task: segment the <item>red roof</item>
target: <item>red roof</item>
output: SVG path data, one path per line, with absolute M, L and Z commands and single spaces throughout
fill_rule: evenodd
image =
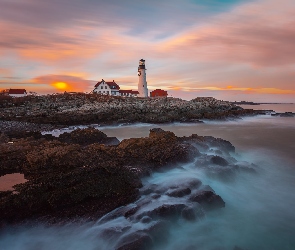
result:
M 102 81 L 97 83 L 95 86 L 95 88 L 99 86 L 102 82 L 104 82 L 112 89 L 119 90 L 120 89 L 119 85 L 114 82 L 114 79 L 113 82 L 105 82 L 103 79 Z
M 26 90 L 24 89 L 9 89 L 8 94 L 26 94 Z
M 119 93 L 126 93 L 135 94 L 139 94 L 139 92 L 138 91 L 128 90 L 119 90 Z
M 111 89 L 115 89 L 119 90 L 120 89 L 119 85 L 118 85 L 114 82 L 106 82 L 104 83 L 108 84 Z M 112 88 L 113 85 L 115 88 Z

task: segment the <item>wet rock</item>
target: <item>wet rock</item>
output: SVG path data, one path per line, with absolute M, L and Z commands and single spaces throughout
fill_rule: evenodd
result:
M 158 218 L 167 219 L 171 219 L 171 220 L 179 218 L 180 215 L 183 208 L 187 207 L 186 206 L 185 204 L 164 204 L 160 206 L 153 209 L 149 211 L 146 211 L 138 215 L 137 214 L 137 219 L 141 219 L 144 216 L 148 216 L 152 218 Z
M 141 199 L 140 198 L 137 202 L 136 200 L 136 204 L 138 207 L 142 207 L 147 205 L 151 203 L 152 201 L 152 197 L 146 197 Z
M 190 188 L 191 189 L 195 189 L 199 188 L 202 184 L 202 183 L 199 179 L 195 178 L 187 178 L 185 183 L 184 181 L 184 185 Z
M 186 178 L 188 177 L 183 178 L 179 177 L 181 178 L 172 179 L 170 182 L 166 182 L 159 185 L 154 185 L 154 183 L 152 187 L 154 193 L 161 194 L 165 193 L 167 194 L 175 191 L 174 195 L 177 195 L 177 192 L 180 191 L 178 195 L 184 195 L 190 191 L 188 189 L 192 190 L 197 189 L 202 185 L 202 183 L 199 179 L 195 178 Z M 183 193 L 184 191 L 184 194 L 180 194 Z M 173 196 L 176 197 L 178 196 Z
M 224 140 L 220 138 L 215 138 L 211 136 L 204 136 L 204 140 L 210 147 L 214 147 L 219 149 L 223 151 L 231 152 L 235 152 L 235 147 L 228 141 Z
M 118 218 L 122 216 L 124 216 L 128 217 L 128 216 L 133 214 L 134 213 L 130 212 L 135 210 L 134 214 L 136 212 L 138 208 L 137 205 L 133 204 L 128 204 L 127 206 L 123 206 L 118 208 L 114 210 L 102 217 L 99 221 L 99 223 L 104 223 L 114 219 Z
M 190 221 L 194 221 L 196 220 L 196 216 L 193 208 L 191 207 L 187 207 L 183 209 L 181 213 L 181 216 L 186 220 Z
M 204 185 L 200 187 L 199 191 L 209 191 L 214 192 L 214 190 L 208 185 Z
M 158 199 L 162 196 L 159 194 L 155 194 L 151 196 L 153 199 Z
M 0 143 L 0 173 L 7 171 L 15 171 L 23 173 L 28 180 L 26 183 L 17 185 L 15 194 L 8 194 L 2 197 L 0 205 L 0 221 L 18 222 L 25 219 L 42 217 L 51 218 L 64 218 L 68 219 L 80 217 L 95 219 L 121 206 L 134 202 L 134 206 L 121 208 L 106 216 L 105 221 L 124 216 L 129 219 L 141 219 L 144 215 L 153 218 L 164 218 L 179 219 L 182 209 L 187 207 L 183 204 L 161 204 L 158 199 L 162 194 L 166 193 L 176 198 L 188 195 L 192 191 L 198 190 L 202 183 L 197 178 L 178 178 L 168 183 L 141 188 L 141 194 L 148 196 L 137 201 L 141 184 L 140 177 L 145 174 L 146 170 L 151 171 L 167 165 L 173 166 L 177 163 L 189 161 L 195 148 L 183 138 L 176 137 L 174 133 L 157 129 L 152 129 L 148 138 L 135 138 L 123 140 L 119 145 L 109 146 L 92 142 L 99 140 L 104 140 L 107 136 L 99 131 L 90 128 L 65 135 L 61 138 L 62 142 L 56 139 L 48 140 L 43 137 L 39 139 L 32 139 L 33 137 L 18 139 L 12 144 Z M 159 203 L 158 207 L 141 213 L 143 207 L 151 203 Z M 200 140 L 200 137 L 188 140 Z M 8 165 L 10 169 L 5 169 Z
M 140 221 L 142 223 L 150 223 L 152 220 L 153 219 L 148 216 L 144 216 Z
M 210 161 L 212 161 L 210 162 L 216 165 L 223 166 L 227 166 L 229 163 L 223 158 L 219 156 L 213 156 Z
M 178 188 L 178 189 L 170 191 L 166 193 L 168 196 L 175 197 L 182 197 L 190 194 L 191 193 L 191 189 L 189 188 Z
M 295 117 L 295 113 L 289 112 L 284 112 L 286 113 L 282 113 L 281 112 L 280 117 Z
M 153 168 L 159 168 L 172 163 L 183 162 L 187 162 L 193 159 L 192 156 L 193 147 L 186 145 L 181 144 L 177 141 L 177 137 L 171 132 L 164 131 L 158 130 L 154 130 L 156 131 L 151 131 L 150 136 L 146 138 L 137 138 L 125 139 L 116 147 L 116 152 L 120 157 L 124 159 L 125 163 L 129 165 L 134 165 L 135 160 L 138 165 L 149 165 Z
M 182 210 L 181 214 L 182 218 L 183 218 L 188 221 L 194 221 L 199 220 L 205 216 L 205 213 L 201 205 L 197 204 L 196 205 L 190 206 L 187 207 Z
M 153 244 L 153 240 L 152 239 L 147 233 L 141 232 L 135 232 L 121 238 L 115 248 L 117 250 L 140 250 L 138 249 L 146 250 L 150 249 Z
M 222 198 L 218 195 L 211 191 L 200 191 L 195 193 L 190 196 L 189 201 L 193 202 L 197 202 L 202 205 L 205 209 L 209 210 L 219 208 L 225 207 L 225 203 Z
M 124 213 L 124 217 L 128 218 L 133 215 L 138 211 L 140 207 L 137 205 L 128 210 Z
M 149 195 L 149 194 L 157 192 L 158 185 L 154 184 L 150 184 L 145 186 L 140 190 L 140 193 L 143 195 Z
M 255 170 L 257 167 L 256 165 L 252 163 L 253 164 L 251 164 L 247 162 L 237 162 L 233 167 L 237 170 L 242 171 L 247 173 L 251 173 L 253 174 L 258 172 Z
M 152 224 L 147 228 L 143 230 L 145 232 L 149 234 L 153 240 L 153 242 L 157 244 L 160 243 L 165 243 L 167 240 L 169 236 L 169 230 L 171 227 L 171 223 L 168 221 L 163 220 L 159 220 Z
M 92 128 L 80 129 L 79 128 L 69 133 L 65 133 L 61 134 L 58 138 L 58 140 L 62 142 L 69 143 L 84 145 L 88 145 L 94 143 L 107 143 L 107 135 L 100 131 L 96 129 Z M 110 142 L 115 140 L 114 139 L 110 139 Z

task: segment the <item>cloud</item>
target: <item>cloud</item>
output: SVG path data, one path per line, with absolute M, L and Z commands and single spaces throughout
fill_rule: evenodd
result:
M 279 2 L 274 0 L 264 0 L 241 5 L 231 10 L 231 12 L 225 13 L 215 17 L 207 24 L 194 28 L 164 44 L 161 49 L 170 52 L 174 51 L 175 54 L 183 58 L 194 60 L 197 56 L 199 60 L 208 61 L 213 61 L 218 60 L 223 61 L 244 63 L 259 66 L 281 66 L 295 63 L 295 28 L 295 2 L 290 0 L 283 0 Z

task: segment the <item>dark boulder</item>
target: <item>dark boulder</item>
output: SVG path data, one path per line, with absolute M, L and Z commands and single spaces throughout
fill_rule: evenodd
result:
M 182 197 L 190 194 L 191 193 L 191 189 L 189 188 L 180 188 L 173 190 L 166 193 L 168 196 L 175 197 Z
M 218 195 L 211 191 L 200 191 L 191 195 L 189 199 L 192 202 L 197 202 L 202 205 L 205 209 L 209 210 L 219 208 L 225 207 L 225 203 L 222 198 Z
M 79 128 L 69 133 L 65 133 L 61 134 L 58 138 L 59 141 L 67 143 L 73 143 L 83 145 L 87 145 L 95 143 L 101 143 L 107 139 L 107 135 L 100 131 L 96 129 L 92 128 L 80 129 Z M 111 139 L 112 141 L 114 140 L 112 139 Z
M 146 232 L 149 236 L 150 235 L 153 240 L 153 242 L 157 244 L 160 243 L 165 243 L 167 240 L 169 236 L 169 229 L 171 228 L 171 224 L 169 221 L 163 220 L 159 220 L 150 224 L 150 226 L 142 231 Z
M 143 218 L 139 221 L 142 223 L 150 223 L 152 220 L 152 218 L 148 216 L 143 216 L 145 217 L 141 217 Z
M 182 218 L 183 218 L 188 221 L 194 221 L 199 220 L 205 216 L 205 213 L 201 205 L 198 204 L 194 204 L 194 205 L 184 208 L 181 213 Z
M 187 206 L 183 204 L 164 204 L 160 206 L 148 211 L 146 211 L 138 215 L 137 214 L 137 219 L 140 219 L 145 216 L 148 216 L 152 218 L 172 219 L 170 220 L 178 219 L 180 215 L 182 210 Z
M 212 161 L 210 162 L 216 165 L 223 166 L 227 166 L 229 164 L 228 161 L 227 161 L 223 158 L 219 156 L 213 156 L 210 161 Z
M 182 218 L 183 218 L 188 221 L 195 221 L 196 219 L 196 217 L 194 209 L 191 207 L 187 207 L 183 209 L 181 213 Z

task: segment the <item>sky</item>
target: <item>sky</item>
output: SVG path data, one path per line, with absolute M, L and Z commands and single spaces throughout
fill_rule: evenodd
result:
M 20 88 L 40 94 L 57 93 L 67 91 L 77 91 L 90 92 L 98 81 L 115 81 L 123 89 L 137 89 L 138 78 L 137 73 L 138 62 L 142 57 L 146 62 L 148 87 L 150 91 L 159 88 L 167 90 L 169 96 L 190 99 L 202 96 L 211 96 L 221 100 L 235 101 L 276 102 L 295 102 L 295 0 L 150 0 L 146 1 L 122 0 L 0 0 L 0 89 Z

